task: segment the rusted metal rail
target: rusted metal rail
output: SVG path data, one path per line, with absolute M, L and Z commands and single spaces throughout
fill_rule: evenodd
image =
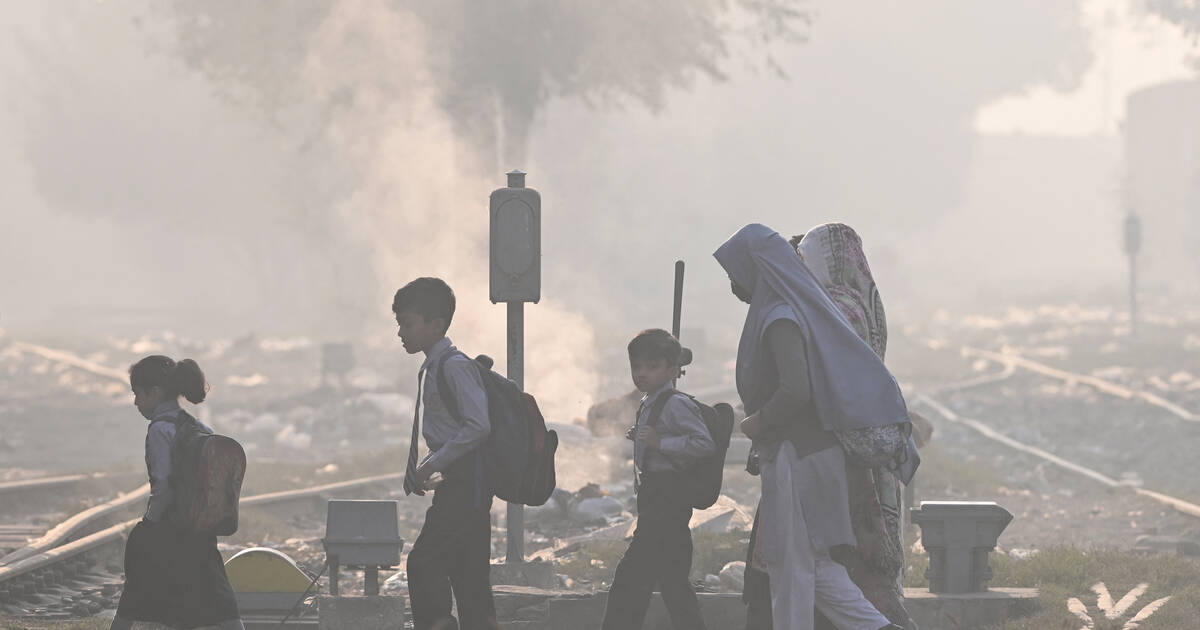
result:
M 22 548 L 0 558 L 0 567 L 11 565 L 25 558 L 31 557 L 55 548 L 63 544 L 100 520 L 148 497 L 151 486 L 147 483 L 132 491 L 76 514 L 56 525 L 39 538 L 30 542 Z
M 1156 394 L 1142 390 L 1136 390 L 1094 376 L 1066 371 L 1017 355 L 998 353 L 971 347 L 962 347 L 963 356 L 973 356 L 1015 368 L 1020 368 L 1069 383 L 1077 383 L 1087 385 L 1103 393 L 1126 400 L 1136 400 L 1162 409 L 1183 420 L 1191 422 L 1200 422 L 1200 416 Z
M 1156 491 L 1131 485 L 1110 477 L 1100 472 L 1037 447 L 1025 443 L 1003 434 L 980 420 L 959 415 L 944 404 L 928 394 L 919 394 L 915 400 L 933 409 L 946 420 L 969 428 L 987 439 L 1032 456 L 1110 488 L 1127 487 L 1133 492 L 1151 499 L 1189 516 L 1200 518 L 1200 505 Z M 1131 390 L 1125 390 L 1133 395 L 1121 397 L 1133 400 L 1140 400 L 1161 408 L 1170 409 L 1147 397 Z M 958 387 L 951 386 L 936 389 L 940 393 L 947 393 L 970 386 L 977 386 L 980 382 L 968 381 Z M 1006 378 L 1012 375 L 1012 367 L 1022 362 L 999 361 L 1001 355 L 997 355 L 997 361 L 1004 363 L 1008 366 L 1002 376 Z M 1033 371 L 1060 378 L 1060 376 L 1038 369 Z M 990 383 L 1004 379 L 995 377 Z
M 19 480 L 4 482 L 0 482 L 0 495 L 21 493 L 27 491 L 40 491 L 68 487 L 97 478 L 96 476 L 87 474 L 77 474 Z
M 126 372 L 91 361 L 69 352 L 23 342 L 13 342 L 10 346 L 21 352 L 40 356 L 48 360 L 63 364 L 128 385 L 128 376 Z
M 87 569 L 88 564 L 84 559 L 87 555 L 123 542 L 126 533 L 141 519 L 131 519 L 83 536 L 69 542 L 62 542 L 74 532 L 117 509 L 107 503 L 77 515 L 54 528 L 34 544 L 5 558 L 9 562 L 0 567 L 0 605 L 13 602 L 56 588 Z M 294 490 L 261 494 L 243 498 L 240 505 L 244 507 L 256 507 L 324 497 L 329 499 L 336 493 L 368 486 L 397 482 L 403 478 L 403 472 L 349 480 Z M 145 487 L 116 500 L 127 506 L 132 497 L 145 497 Z

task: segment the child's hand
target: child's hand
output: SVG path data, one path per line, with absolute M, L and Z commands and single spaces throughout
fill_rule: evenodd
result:
M 650 448 L 659 449 L 661 442 L 661 435 L 652 427 L 648 426 L 644 426 L 637 430 L 637 439 L 641 441 Z
M 635 435 L 635 432 L 637 428 L 635 424 L 635 426 L 630 426 L 627 431 L 625 435 L 626 439 L 633 440 Z
M 444 480 L 443 474 L 435 471 L 424 484 L 425 491 L 436 490 Z
M 414 493 L 422 497 L 425 493 L 425 491 L 434 488 L 428 487 L 428 483 L 435 471 L 432 468 L 427 461 L 419 466 L 415 471 L 414 486 L 415 484 Z

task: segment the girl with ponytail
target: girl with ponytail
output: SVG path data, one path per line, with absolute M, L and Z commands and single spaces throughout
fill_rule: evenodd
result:
M 213 432 L 180 407 L 179 397 L 197 405 L 205 400 L 208 388 L 203 372 L 195 361 L 187 358 L 177 362 L 166 356 L 152 355 L 139 360 L 129 370 L 135 408 L 150 422 L 145 440 L 145 456 L 151 491 L 145 515 L 130 533 L 125 549 L 125 584 L 111 630 L 129 630 L 136 621 L 155 622 L 182 629 L 216 626 L 222 630 L 244 630 L 233 590 L 226 575 L 215 536 L 185 533 L 171 522 L 169 515 L 172 499 L 171 474 L 175 438 L 180 427 L 194 422 L 202 432 Z

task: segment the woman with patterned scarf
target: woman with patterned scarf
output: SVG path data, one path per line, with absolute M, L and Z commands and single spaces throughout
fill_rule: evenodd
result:
M 847 465 L 851 520 L 857 542 L 857 547 L 842 547 L 832 550 L 833 557 L 846 567 L 851 578 L 871 603 L 893 623 L 908 628 L 916 628 L 903 605 L 903 591 L 898 580 L 904 564 L 901 529 L 900 483 L 895 474 L 885 469 L 868 469 L 851 463 Z M 886 317 L 881 299 L 862 248 L 861 239 L 853 229 L 842 223 L 826 223 L 789 241 L 859 336 L 883 359 L 887 342 Z M 763 609 L 769 600 L 769 583 L 758 559 L 751 550 L 747 572 L 748 630 L 771 630 L 770 618 Z M 821 630 L 834 627 L 818 612 L 816 628 Z
M 902 630 L 868 601 L 843 566 L 830 557 L 837 548 L 858 546 L 851 518 L 849 473 L 840 437 L 910 422 L 898 385 L 874 349 L 864 341 L 812 271 L 803 264 L 793 248 L 773 230 L 757 223 L 745 226 L 714 254 L 730 278 L 734 295 L 750 305 L 738 350 L 736 377 L 738 391 L 748 414 L 741 427 L 758 448 L 763 492 L 751 541 L 752 565 L 766 570 L 771 589 L 757 588 L 760 606 L 751 606 L 750 622 L 782 630 L 812 630 L 816 608 L 842 630 Z M 911 443 L 888 463 L 909 480 L 920 459 Z M 752 596 L 751 576 L 757 572 L 747 571 L 746 596 Z
M 901 532 L 901 485 L 895 474 L 883 468 L 869 469 L 849 463 L 847 468 L 852 523 L 858 543 L 857 547 L 842 549 L 833 556 L 842 564 L 870 602 L 895 624 L 909 628 L 913 624 L 904 607 L 900 577 L 904 562 Z M 887 328 L 884 307 L 865 256 L 860 238 L 851 227 L 840 223 L 828 223 L 816 227 L 792 242 L 798 253 L 861 338 L 883 359 L 887 343 Z

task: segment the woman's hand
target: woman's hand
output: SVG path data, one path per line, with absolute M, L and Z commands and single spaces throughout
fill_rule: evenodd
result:
M 760 431 L 760 425 L 759 414 L 755 413 L 748 416 L 742 420 L 739 426 L 741 431 L 749 438 L 754 439 Z

